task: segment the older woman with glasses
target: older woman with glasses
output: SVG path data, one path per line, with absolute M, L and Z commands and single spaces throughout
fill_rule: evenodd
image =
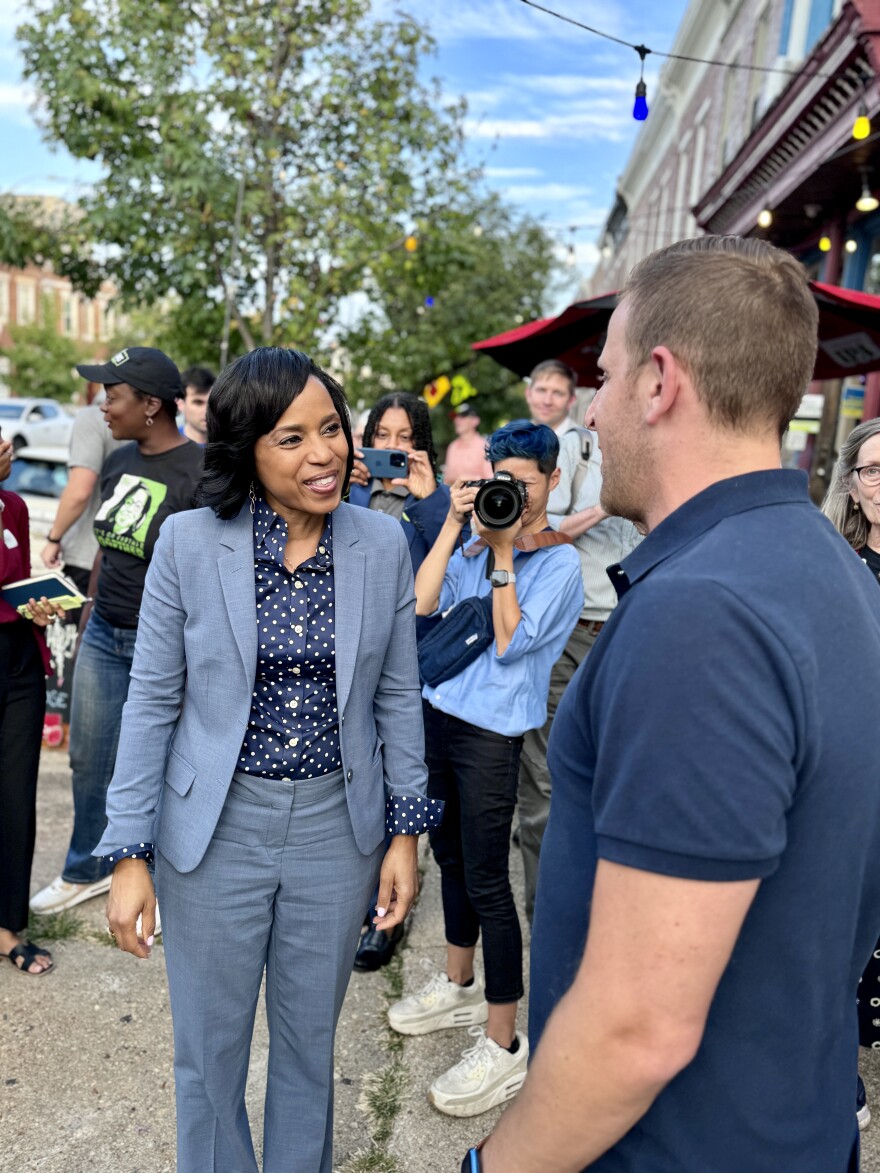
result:
M 842 446 L 831 485 L 822 506 L 823 511 L 866 564 L 875 580 L 880 584 L 880 419 L 871 419 L 854 428 Z M 880 1049 L 880 941 L 862 974 L 858 1004 L 860 1045 Z M 857 1095 L 857 1114 L 860 1129 L 866 1127 L 872 1117 L 866 1102 L 864 1084 L 859 1076 Z

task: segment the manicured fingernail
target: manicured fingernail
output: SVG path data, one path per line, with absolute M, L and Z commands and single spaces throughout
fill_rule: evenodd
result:
M 152 948 L 154 941 L 155 937 L 151 935 L 147 940 L 146 943 L 148 947 Z
M 376 911 L 379 918 L 383 918 L 386 914 L 386 909 L 382 907 L 377 906 Z

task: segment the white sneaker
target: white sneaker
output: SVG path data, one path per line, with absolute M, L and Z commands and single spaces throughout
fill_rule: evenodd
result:
M 414 1036 L 427 1034 L 438 1030 L 487 1022 L 488 1006 L 485 1000 L 482 983 L 475 977 L 473 985 L 465 987 L 452 982 L 445 973 L 434 972 L 430 962 L 423 960 L 422 967 L 434 973 L 422 990 L 392 1005 L 388 1010 L 389 1025 L 398 1033 Z
M 46 887 L 32 897 L 28 905 L 32 911 L 38 913 L 54 913 L 69 909 L 92 898 L 108 892 L 112 878 L 108 875 L 92 883 L 82 884 L 66 882 L 61 876 L 57 877 Z
M 448 1115 L 460 1117 L 476 1116 L 513 1098 L 519 1090 L 526 1077 L 529 1048 L 527 1038 L 518 1031 L 519 1049 L 514 1055 L 487 1037 L 480 1026 L 470 1027 L 468 1033 L 477 1039 L 475 1045 L 465 1050 L 461 1061 L 434 1080 L 427 1097 L 436 1109 Z

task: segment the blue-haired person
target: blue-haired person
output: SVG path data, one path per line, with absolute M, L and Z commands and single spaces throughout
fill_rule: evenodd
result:
M 419 1035 L 456 1026 L 470 1026 L 476 1041 L 457 1064 L 434 1080 L 428 1097 L 437 1109 L 453 1116 L 475 1116 L 512 1097 L 525 1079 L 529 1043 L 516 1028 L 517 1005 L 523 994 L 522 935 L 510 887 L 508 856 L 523 734 L 546 720 L 550 673 L 580 615 L 584 600 L 579 557 L 569 538 L 549 528 L 546 509 L 549 495 L 557 482 L 558 439 L 550 427 L 517 419 L 498 430 L 488 439 L 487 455 L 496 476 L 506 474 L 519 485 L 514 489 L 459 480 L 451 487 L 450 512 L 416 576 L 416 615 L 446 614 L 465 599 L 486 598 L 495 638 L 461 671 L 440 683 L 423 685 L 428 794 L 446 801 L 444 825 L 429 837 L 441 875 L 447 955 L 445 972 L 435 973 L 425 987 L 389 1008 L 390 1025 L 401 1034 Z M 475 947 L 482 932 L 485 987 L 474 973 Z M 460 538 L 469 521 L 474 535 L 462 548 Z M 525 501 L 521 512 L 517 506 L 517 493 Z

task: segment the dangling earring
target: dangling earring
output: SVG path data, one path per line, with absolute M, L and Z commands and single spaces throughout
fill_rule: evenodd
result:
M 249 506 L 251 515 L 254 515 L 257 501 L 257 497 L 253 481 L 250 484 L 248 493 L 250 504 Z
M 151 416 L 146 416 L 146 426 L 151 428 L 154 424 L 154 418 Z

